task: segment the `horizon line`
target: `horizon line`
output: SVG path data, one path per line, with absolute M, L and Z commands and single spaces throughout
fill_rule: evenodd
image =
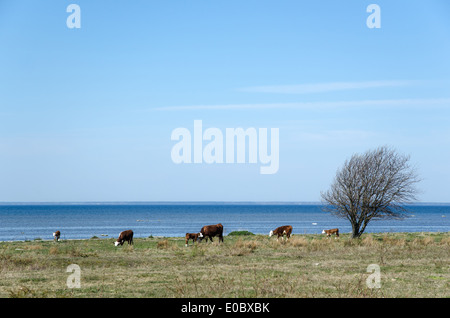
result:
M 23 201 L 0 201 L 0 206 L 3 205 L 61 205 L 65 204 L 70 205 L 132 205 L 154 205 L 158 204 L 171 205 L 169 204 L 178 205 L 186 204 L 189 205 L 213 204 L 230 205 L 243 204 L 248 205 L 252 204 L 261 205 L 268 205 L 272 204 L 281 205 L 283 204 L 288 205 L 325 205 L 325 203 L 318 201 L 208 201 L 203 201 L 29 201 L 31 202 Z M 413 202 L 405 203 L 405 205 L 450 205 L 450 202 L 419 201 L 421 202 Z

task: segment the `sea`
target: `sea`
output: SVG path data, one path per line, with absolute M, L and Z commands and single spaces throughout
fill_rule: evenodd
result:
M 186 233 L 198 233 L 203 225 L 222 223 L 224 227 L 224 236 L 233 231 L 249 231 L 255 234 L 263 234 L 268 235 L 270 231 L 281 225 L 293 225 L 293 234 L 319 234 L 324 229 L 339 228 L 341 233 L 351 233 L 351 226 L 348 220 L 339 218 L 323 211 L 323 205 L 315 203 L 215 203 L 101 203 L 21 204 L 0 204 L 0 241 L 53 240 L 52 233 L 59 229 L 62 240 L 98 238 L 117 238 L 121 231 L 132 229 L 135 237 L 184 237 Z M 401 219 L 372 220 L 366 228 L 365 233 L 392 232 L 450 232 L 450 204 L 417 204 L 407 206 L 409 217 Z

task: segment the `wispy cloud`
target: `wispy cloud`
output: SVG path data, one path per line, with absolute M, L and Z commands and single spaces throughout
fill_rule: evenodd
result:
M 309 94 L 329 92 L 335 91 L 350 90 L 364 89 L 386 87 L 392 87 L 407 86 L 416 83 L 416 81 L 406 80 L 383 80 L 381 81 L 348 82 L 313 83 L 311 84 L 287 85 L 264 86 L 248 87 L 239 89 L 239 91 L 249 92 L 264 93 L 291 94 Z
M 343 141 L 350 140 L 354 141 L 365 140 L 369 139 L 369 138 L 377 136 L 378 133 L 372 131 L 364 130 L 328 130 L 321 132 L 312 132 L 302 131 L 294 136 L 303 142 L 331 141 L 335 142 L 338 141 Z
M 205 105 L 170 106 L 152 108 L 153 110 L 164 111 L 184 111 L 207 110 L 252 110 L 275 109 L 302 109 L 317 110 L 340 109 L 344 109 L 358 107 L 413 107 L 418 108 L 441 107 L 450 107 L 450 98 L 437 98 L 435 99 L 395 99 L 373 100 L 338 101 L 299 102 L 291 103 L 266 103 L 244 104 Z

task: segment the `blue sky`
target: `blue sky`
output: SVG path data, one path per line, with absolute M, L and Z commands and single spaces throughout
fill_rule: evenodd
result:
M 338 168 L 353 154 L 388 144 L 410 157 L 422 177 L 420 201 L 428 202 L 450 202 L 448 187 L 450 179 L 450 7 L 449 1 L 234 1 L 77 1 L 2 1 L 0 6 L 0 202 L 25 201 L 320 201 L 320 191 L 327 190 Z M 193 130 L 194 120 L 202 120 L 204 127 L 280 128 L 280 170 L 274 175 L 261 175 L 256 164 L 174 164 L 171 159 L 171 132 L 179 126 Z M 68 29 L 66 7 L 73 2 L 81 7 L 81 29 Z M 366 7 L 373 2 L 381 7 L 381 29 L 368 29 Z

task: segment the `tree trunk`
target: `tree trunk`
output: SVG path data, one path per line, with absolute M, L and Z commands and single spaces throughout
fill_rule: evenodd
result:
M 358 238 L 361 236 L 362 232 L 360 230 L 360 225 L 356 223 L 352 223 L 352 234 L 351 238 L 353 239 Z

